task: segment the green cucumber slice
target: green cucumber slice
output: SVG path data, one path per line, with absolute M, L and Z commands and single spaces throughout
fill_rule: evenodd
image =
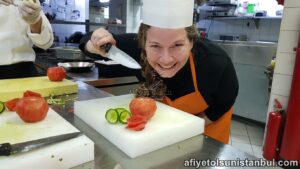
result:
M 5 111 L 6 107 L 5 108 L 5 103 L 0 101 L 0 114 Z
M 116 124 L 118 121 L 119 117 L 118 112 L 114 109 L 110 109 L 106 111 L 105 117 L 108 122 L 112 124 Z
M 126 110 L 122 111 L 119 115 L 119 121 L 123 124 L 127 124 L 128 117 L 129 119 L 131 115 L 131 113 L 129 111 Z
M 121 112 L 124 111 L 128 111 L 124 108 L 116 108 L 114 109 L 118 112 L 119 116 Z

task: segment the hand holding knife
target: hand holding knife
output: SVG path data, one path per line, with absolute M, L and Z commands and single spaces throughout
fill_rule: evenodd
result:
M 129 68 L 136 69 L 141 69 L 141 66 L 134 59 L 124 52 L 115 46 L 116 42 L 114 38 L 111 33 L 101 27 L 93 32 L 90 38 L 85 47 L 85 49 L 91 53 L 97 54 L 115 61 L 120 64 Z
M 108 43 L 103 45 L 102 44 L 101 48 L 104 49 L 107 54 L 106 57 L 119 63 L 120 64 L 129 68 L 136 69 L 141 69 L 141 67 L 134 59 L 124 52 L 116 47 Z

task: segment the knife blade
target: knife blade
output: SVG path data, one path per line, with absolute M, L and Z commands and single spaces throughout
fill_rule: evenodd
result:
M 136 69 L 141 69 L 141 67 L 138 62 L 137 63 L 134 59 L 124 52 L 116 47 L 117 46 L 113 46 L 110 44 L 106 44 L 101 47 L 106 51 L 107 55 L 107 59 L 108 58 L 115 61 L 124 66 L 129 68 Z
M 29 141 L 15 144 L 6 143 L 0 144 L 0 156 L 8 156 L 13 154 L 26 152 L 42 147 L 49 145 L 67 140 L 80 136 L 83 133 L 79 132 L 75 132 L 73 133 L 65 134 L 61 135 L 44 138 L 36 140 Z

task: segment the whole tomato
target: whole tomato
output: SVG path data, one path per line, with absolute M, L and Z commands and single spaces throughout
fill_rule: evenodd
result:
M 46 116 L 49 108 L 48 104 L 44 98 L 33 96 L 27 96 L 29 97 L 24 97 L 19 100 L 16 105 L 15 109 L 20 118 L 25 122 L 31 123 L 36 122 L 43 120 Z
M 147 97 L 137 97 L 139 98 L 135 98 L 130 102 L 129 107 L 132 114 L 132 116 L 138 115 L 146 117 L 147 120 L 149 120 L 154 114 L 157 108 L 155 100 L 151 98 Z
M 64 68 L 62 67 L 51 67 L 47 69 L 47 75 L 50 81 L 62 81 L 66 76 L 66 72 Z

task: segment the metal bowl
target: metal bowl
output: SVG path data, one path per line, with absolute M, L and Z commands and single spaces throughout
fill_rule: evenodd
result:
M 79 72 L 90 71 L 92 67 L 93 68 L 94 67 L 94 63 L 88 62 L 65 62 L 63 63 L 58 63 L 58 66 L 64 67 L 66 70 L 70 71 Z

